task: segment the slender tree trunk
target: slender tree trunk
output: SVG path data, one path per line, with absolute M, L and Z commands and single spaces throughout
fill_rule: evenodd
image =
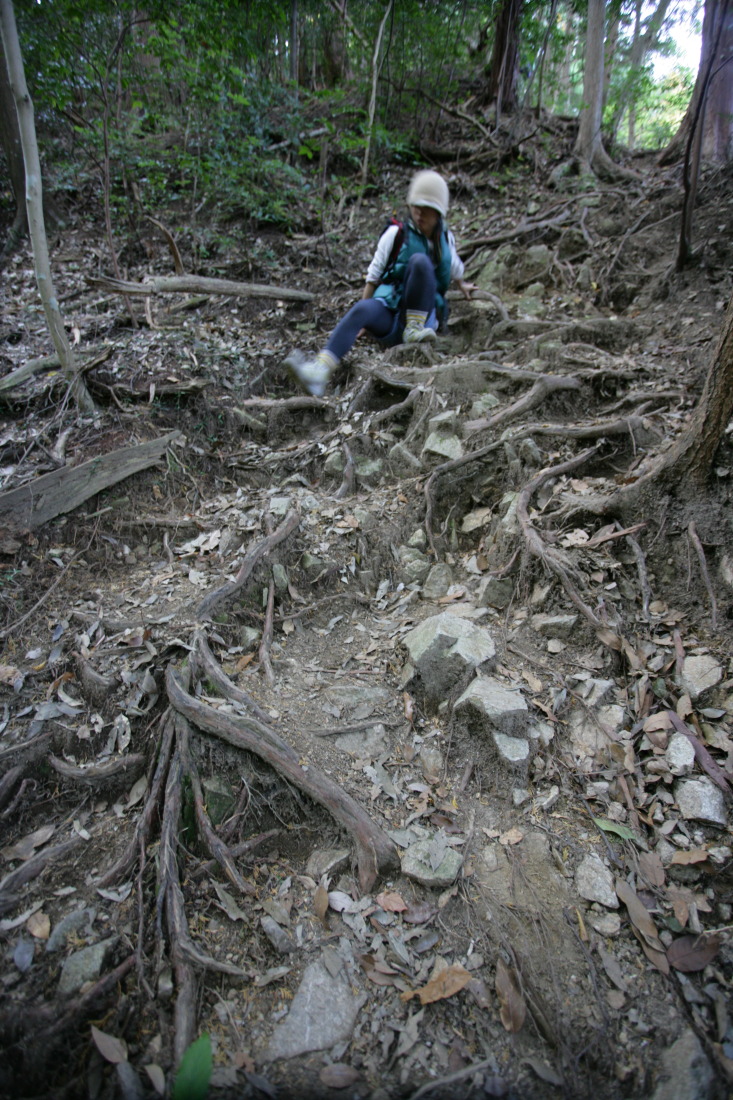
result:
M 601 131 L 604 78 L 604 27 L 605 7 L 604 0 L 589 0 L 584 66 L 583 105 L 581 109 L 578 135 L 574 149 L 574 156 L 590 170 L 607 179 L 614 180 L 634 175 L 620 168 L 613 162 L 603 147 Z
M 16 249 L 28 231 L 28 217 L 25 206 L 25 167 L 23 163 L 23 151 L 18 124 L 18 114 L 16 110 L 1 37 L 0 40 L 0 140 L 10 176 L 10 185 L 15 201 L 15 215 L 6 240 L 0 252 L 0 269 L 4 262 Z
M 297 0 L 291 0 L 290 23 L 290 78 L 293 84 L 297 86 L 299 69 L 298 46 L 298 4 Z
M 615 0 L 609 7 L 608 25 L 605 37 L 604 50 L 604 71 L 602 105 L 602 115 L 607 102 L 611 78 L 618 40 L 621 14 L 619 0 Z
M 357 201 L 352 208 L 350 220 L 350 225 L 353 224 L 353 219 L 363 197 L 367 182 L 373 132 L 376 112 L 377 90 L 380 67 L 379 58 L 384 30 L 393 6 L 393 0 L 388 0 L 388 4 L 381 22 L 375 43 L 372 62 L 372 84 L 369 108 L 369 117 L 367 139 L 362 167 L 362 178 L 359 196 Z
M 49 330 L 64 373 L 69 381 L 74 400 L 81 412 L 92 412 L 96 408 L 83 379 L 76 367 L 73 353 L 66 334 L 53 284 L 44 222 L 40 163 L 35 130 L 33 106 L 27 89 L 12 0 L 0 0 L 0 29 L 19 125 L 25 170 L 25 192 L 29 228 L 33 251 L 37 282 Z

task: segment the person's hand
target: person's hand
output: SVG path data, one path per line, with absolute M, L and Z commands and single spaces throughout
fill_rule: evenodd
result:
M 466 299 L 470 300 L 473 291 L 479 290 L 479 287 L 475 284 L 466 282 L 465 280 L 458 280 L 458 286 L 463 295 Z

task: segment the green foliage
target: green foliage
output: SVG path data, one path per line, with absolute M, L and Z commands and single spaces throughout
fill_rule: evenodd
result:
M 204 1033 L 189 1046 L 184 1054 L 176 1076 L 172 1094 L 172 1100 L 205 1100 L 208 1094 L 212 1071 L 212 1053 L 210 1037 L 208 1033 Z

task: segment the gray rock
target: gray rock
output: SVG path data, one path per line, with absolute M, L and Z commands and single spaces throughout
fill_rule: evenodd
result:
M 601 760 L 619 731 L 623 728 L 625 717 L 624 707 L 618 705 L 601 706 L 593 712 L 589 712 L 587 707 L 576 707 L 571 711 L 568 721 L 568 733 L 575 755 L 579 761 L 590 760 Z
M 430 569 L 423 585 L 422 596 L 426 599 L 436 600 L 446 595 L 450 587 L 453 583 L 453 573 L 451 567 L 444 563 L 436 563 Z
M 292 505 L 292 499 L 287 496 L 281 496 L 277 495 L 271 497 L 269 503 L 269 510 L 273 516 L 279 516 L 284 517 L 288 512 Z
M 401 678 L 402 686 L 418 681 L 429 704 L 436 704 L 443 700 L 463 677 L 469 671 L 483 665 L 491 668 L 496 654 L 494 642 L 488 631 L 459 616 L 447 612 L 427 619 L 405 636 L 404 641 L 409 657 Z
M 602 936 L 611 937 L 618 935 L 621 928 L 621 919 L 618 913 L 596 913 L 591 910 L 588 914 L 587 919 L 592 928 Z
M 690 740 L 683 733 L 674 732 L 669 741 L 665 753 L 666 762 L 670 772 L 676 776 L 685 776 L 690 774 L 694 768 L 695 758 L 694 748 Z
M 526 779 L 527 766 L 532 754 L 531 742 L 525 738 L 505 735 L 495 730 L 490 730 L 490 736 L 494 746 L 499 763 L 503 765 L 513 772 L 517 772 Z
M 543 637 L 558 637 L 566 640 L 570 639 L 576 627 L 578 620 L 578 616 L 573 614 L 566 614 L 554 615 L 539 613 L 531 617 L 532 628 Z
M 46 952 L 51 953 L 57 951 L 65 946 L 69 935 L 86 927 L 86 931 L 91 931 L 91 927 L 96 916 L 96 910 L 92 908 L 82 908 L 69 913 L 59 921 L 53 929 L 46 943 Z
M 498 406 L 501 402 L 493 393 L 485 392 L 474 399 L 470 408 L 469 419 L 479 419 L 485 417 L 490 411 Z
M 474 712 L 468 717 L 472 727 L 477 726 L 476 717 L 480 718 L 478 724 L 482 725 L 481 719 L 485 719 L 488 727 L 510 737 L 520 738 L 527 730 L 528 710 L 526 702 L 520 689 L 509 687 L 494 678 L 482 676 L 474 679 L 457 701 L 454 709 L 457 716 L 469 712 Z
M 289 580 L 287 572 L 281 563 L 274 563 L 272 569 L 273 582 L 276 590 L 281 593 L 287 591 Z
M 689 656 L 685 658 L 679 680 L 680 687 L 689 694 L 691 699 L 695 700 L 722 680 L 723 671 L 721 665 L 709 654 Z
M 395 476 L 404 476 L 408 477 L 420 472 L 423 468 L 423 464 L 418 457 L 413 454 L 404 444 L 398 442 L 392 446 L 388 453 L 389 464 L 392 472 Z
M 352 756 L 359 760 L 368 761 L 376 759 L 389 749 L 389 741 L 385 725 L 375 721 L 375 725 L 370 728 L 352 733 L 348 733 L 335 737 L 333 743 L 335 748 Z
M 309 857 L 306 866 L 306 873 L 318 881 L 325 874 L 333 874 L 344 869 L 350 860 L 351 854 L 349 849 L 343 848 L 341 849 L 318 849 L 313 851 Z
M 704 776 L 699 778 L 681 780 L 675 785 L 674 794 L 682 816 L 686 819 L 705 821 L 724 827 L 727 823 L 727 816 L 724 794 L 708 777 Z
M 427 887 L 446 888 L 454 882 L 463 864 L 463 857 L 452 848 L 446 846 L 437 853 L 440 857 L 436 867 L 432 865 L 437 861 L 435 848 L 437 841 L 434 839 L 421 841 L 411 845 L 402 856 L 402 870 L 404 874 Z
M 221 824 L 230 814 L 235 804 L 235 797 L 231 786 L 227 780 L 218 776 L 203 778 L 202 785 L 209 817 L 213 826 Z
M 301 984 L 293 1000 L 287 1017 L 275 1028 L 266 1053 L 266 1061 L 274 1061 L 317 1050 L 325 1050 L 350 1039 L 358 1013 L 366 998 L 354 996 L 350 983 L 342 972 L 332 976 L 321 961 L 316 961 L 306 968 Z
M 399 555 L 402 568 L 402 580 L 407 584 L 415 582 L 422 583 L 426 578 L 430 569 L 430 561 L 421 550 L 407 546 L 399 547 Z
M 253 646 L 260 639 L 260 631 L 251 627 L 243 626 L 239 632 L 239 642 L 245 649 Z
M 301 566 L 305 573 L 311 578 L 315 578 L 327 568 L 327 562 L 323 559 L 314 555 L 309 552 L 305 552 L 301 560 Z
M 295 945 L 293 941 L 281 926 L 270 915 L 265 915 L 260 918 L 260 922 L 262 929 L 272 946 L 278 954 L 286 955 L 295 950 Z
M 429 418 L 428 423 L 428 431 L 446 434 L 454 434 L 457 429 L 458 421 L 458 410 L 446 410 Z
M 99 978 L 106 955 L 117 942 L 117 936 L 111 936 L 104 940 L 83 948 L 69 956 L 63 963 L 58 989 L 60 995 L 70 995 L 78 992 L 85 983 Z
M 487 577 L 480 582 L 477 597 L 478 606 L 487 606 L 502 610 L 508 606 L 514 594 L 514 581 L 508 578 Z
M 712 1068 L 695 1033 L 689 1028 L 662 1054 L 660 1071 L 651 1100 L 707 1100 L 711 1097 L 714 1077 Z
M 360 456 L 355 459 L 355 464 L 357 480 L 368 484 L 372 484 L 377 482 L 381 479 L 384 467 L 384 464 L 381 459 L 375 459 L 364 456 Z
M 407 546 L 414 549 L 425 551 L 427 544 L 427 536 L 425 531 L 422 527 L 418 527 L 413 533 L 407 541 Z
M 455 435 L 442 432 L 431 432 L 428 436 L 423 447 L 422 454 L 427 455 L 434 454 L 451 460 L 455 459 L 462 458 L 464 453 L 463 445 L 460 439 Z
M 598 902 L 607 908 L 616 909 L 619 905 L 618 899 L 615 893 L 613 875 L 597 854 L 590 854 L 581 861 L 575 873 L 575 885 L 581 897 L 589 901 Z

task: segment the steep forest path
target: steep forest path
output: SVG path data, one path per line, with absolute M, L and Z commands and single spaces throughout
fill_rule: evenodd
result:
M 229 242 L 205 272 L 314 292 L 314 302 L 226 296 L 126 299 L 88 287 L 85 275 L 102 271 L 89 225 L 67 230 L 56 251 L 63 310 L 91 359 L 86 376 L 102 410 L 94 420 L 78 421 L 47 371 L 1 392 L 5 486 L 158 438 L 170 443 L 157 463 L 36 529 L 30 513 L 1 539 L 5 607 L 0 758 L 2 996 L 3 1096 L 153 1096 L 169 1085 L 185 1048 L 204 1031 L 212 1037 L 214 1096 L 365 1097 L 725 1096 L 733 1064 L 731 840 L 733 547 L 729 520 L 731 449 L 725 437 L 710 493 L 691 517 L 663 499 L 635 517 L 598 516 L 595 503 L 670 444 L 697 400 L 732 287 L 733 200 L 727 178 L 709 176 L 698 198 L 704 262 L 679 277 L 671 274 L 680 197 L 677 178 L 649 175 L 635 192 L 568 179 L 562 192 L 542 192 L 531 177 L 461 180 L 451 222 L 479 293 L 472 302 L 454 299 L 448 334 L 432 349 L 356 347 L 323 400 L 293 394 L 280 363 L 295 342 L 311 350 L 357 293 L 386 203 L 375 202 L 357 229 Z M 26 253 L 5 280 L 0 351 L 7 375 L 46 347 Z M 140 234 L 138 253 L 124 257 L 130 281 L 171 272 L 166 242 Z

